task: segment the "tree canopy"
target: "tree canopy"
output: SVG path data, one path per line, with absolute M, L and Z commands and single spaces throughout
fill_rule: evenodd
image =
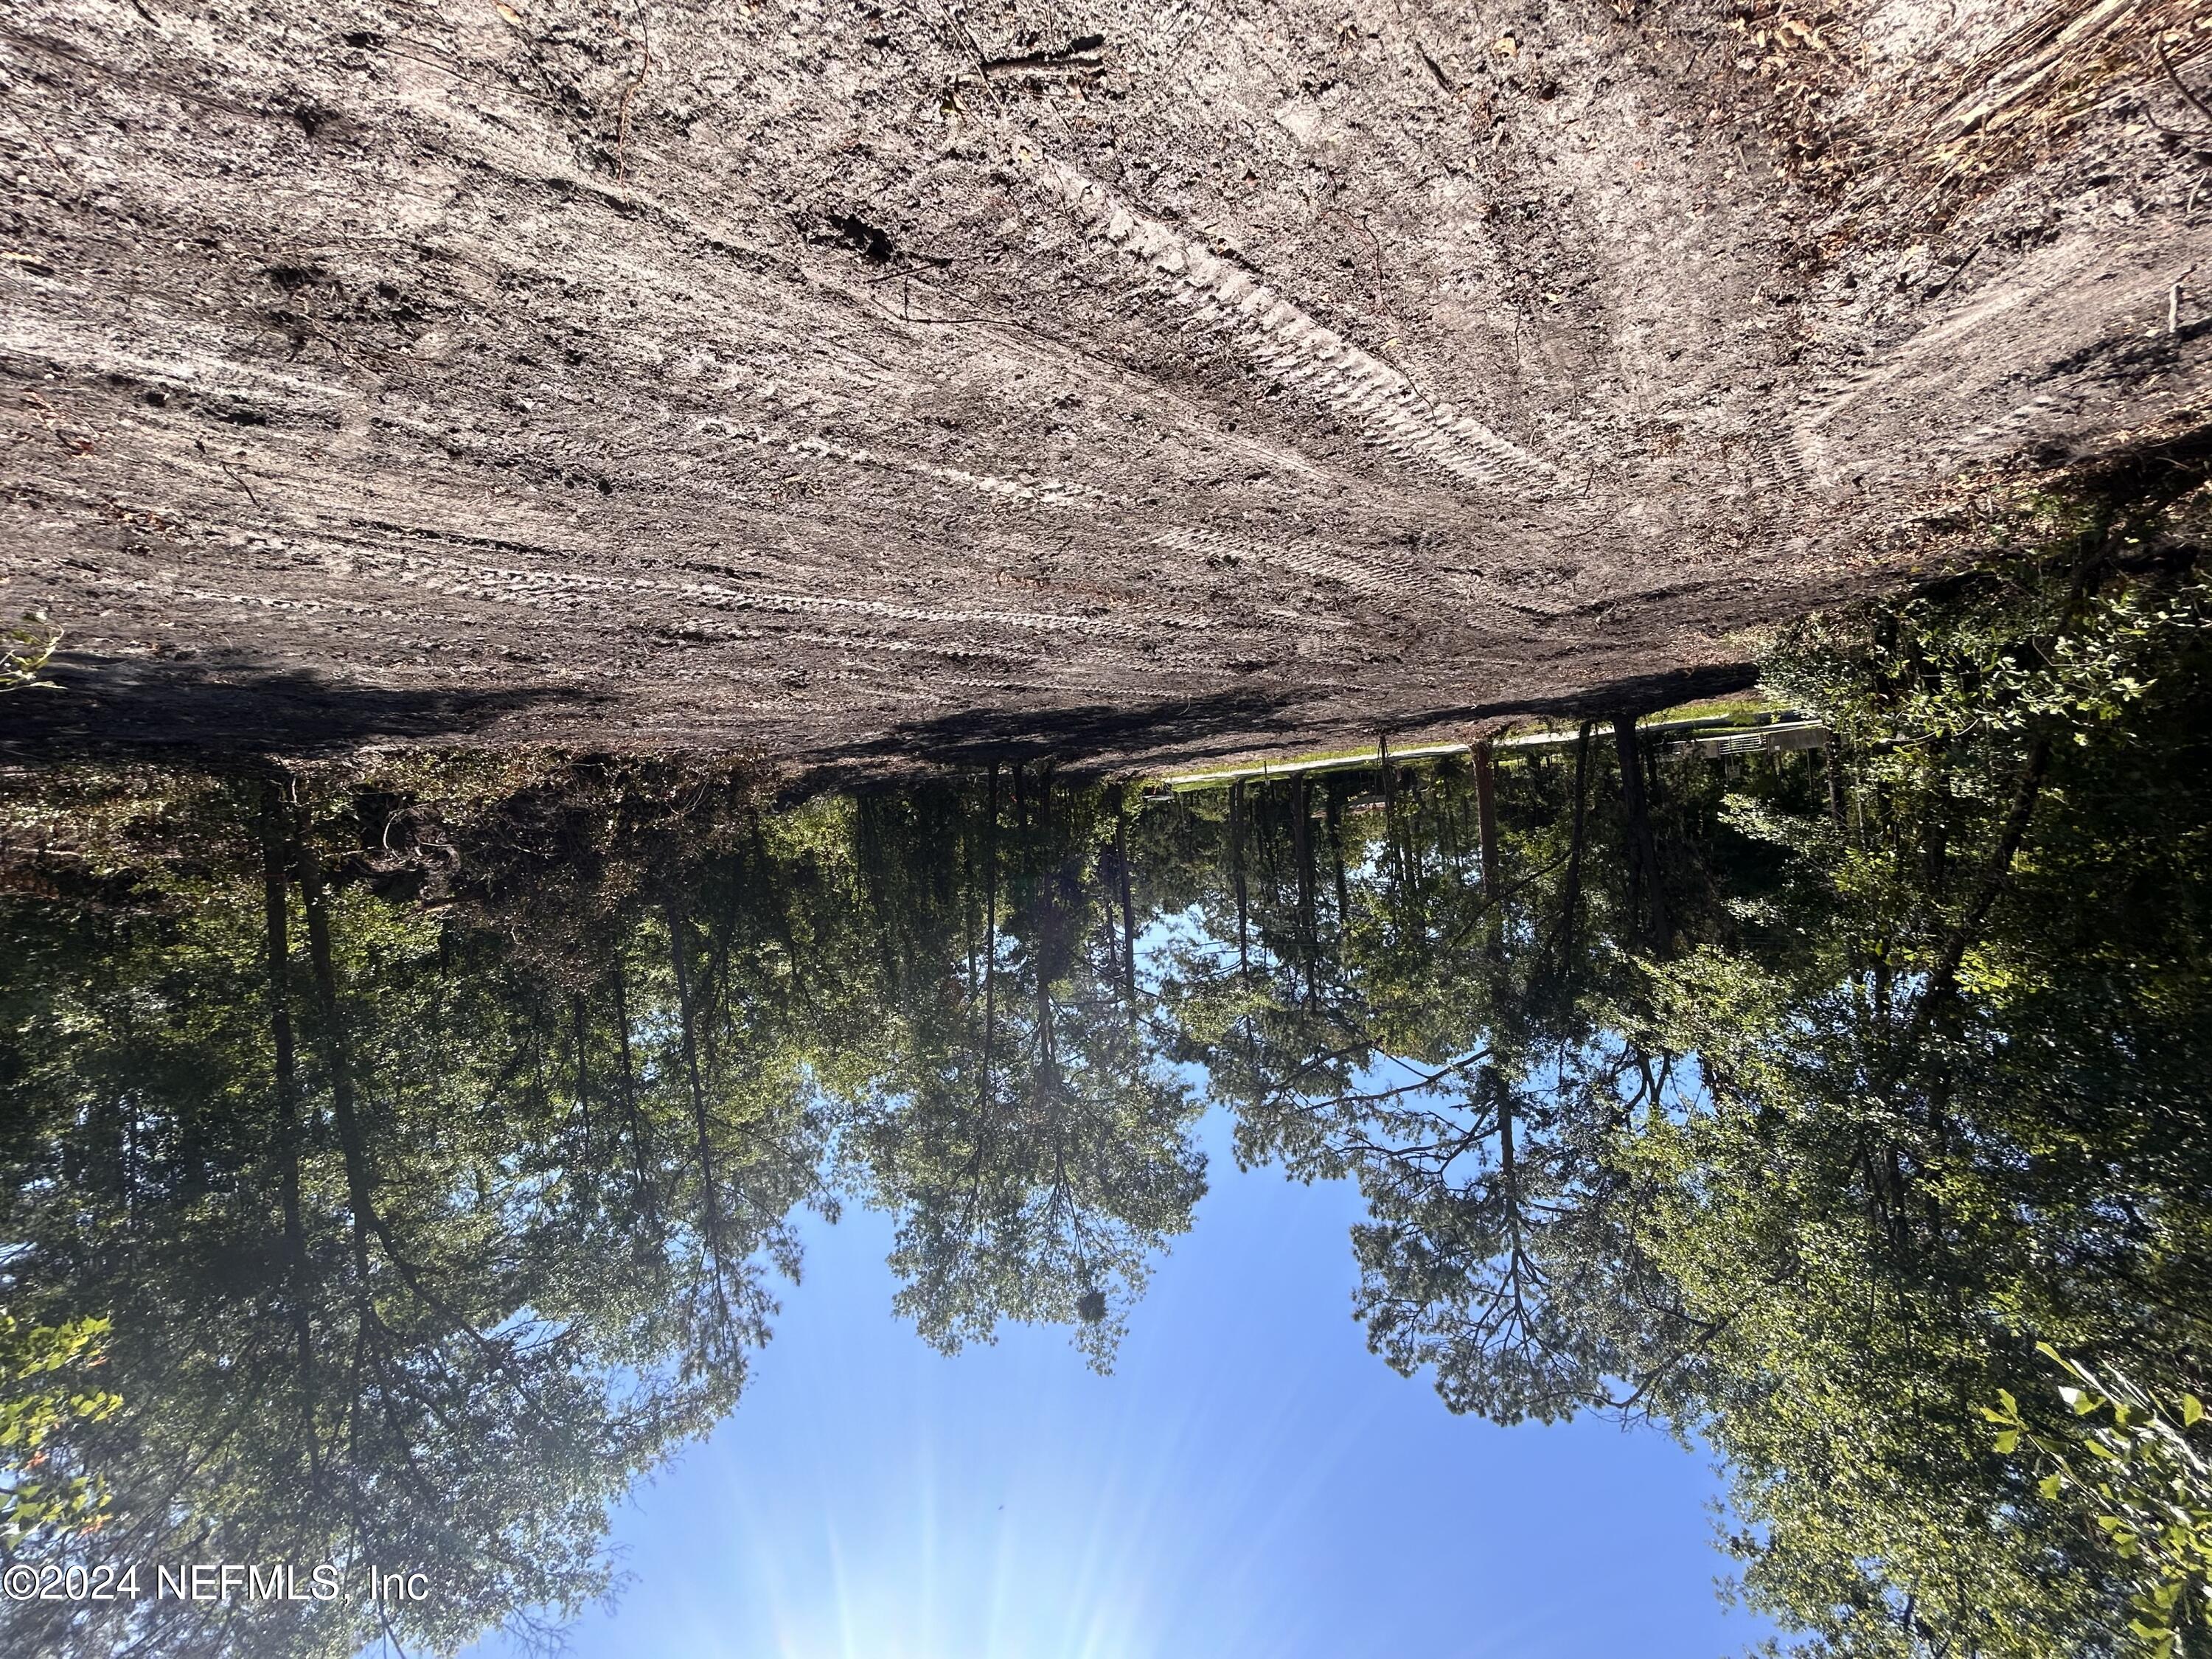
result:
M 1738 1591 L 1811 1654 L 2120 1655 L 2202 1640 L 2201 1534 L 2183 1527 L 2154 1574 L 2106 1522 L 2152 1499 L 2080 1474 L 2086 1442 L 2042 1346 L 2108 1382 L 2095 1428 L 2169 1484 L 2203 1465 L 2193 1401 L 2205 1394 L 2212 828 L 2205 590 L 2173 511 L 2128 520 L 2074 508 L 1995 565 L 1787 632 L 1769 653 L 1768 688 L 1826 727 L 1824 748 L 1712 757 L 1630 720 L 1411 763 L 1397 757 L 1172 792 L 1063 780 L 1033 759 L 892 791 L 781 801 L 740 769 L 680 761 L 412 756 L 342 769 L 79 767 L 9 780 L 0 805 L 0 1549 L 12 1563 L 197 1558 L 424 1566 L 433 1600 L 10 1604 L 11 1650 L 341 1655 L 380 1638 L 449 1652 L 491 1624 L 544 1632 L 613 1587 L 601 1542 L 613 1501 L 736 1404 L 801 1263 L 803 1217 L 865 1204 L 891 1218 L 890 1311 L 947 1350 L 1021 1322 L 1057 1325 L 1102 1370 L 1207 1186 L 1197 1117 L 1229 1113 L 1241 1162 L 1359 1186 L 1357 1314 L 1387 1364 L 1431 1378 L 1448 1407 L 1509 1422 L 1605 1411 L 1704 1440 L 1727 1464 Z

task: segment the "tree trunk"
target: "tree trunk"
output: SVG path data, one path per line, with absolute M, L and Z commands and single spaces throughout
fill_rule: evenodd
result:
M 1951 783 L 1951 763 L 1948 744 L 1939 742 L 1931 758 L 1935 776 L 1922 823 L 1923 878 L 1927 892 L 1939 908 L 1947 898 L 1949 873 L 1948 812 L 1954 800 Z
M 1051 925 L 1041 915 L 1039 939 L 1035 957 L 1036 1030 L 1036 1038 L 1037 1064 L 1036 1097 L 1039 1107 L 1048 1109 L 1059 1096 L 1054 1007 L 1050 993 L 1053 951 L 1047 950 L 1046 929 Z M 1049 902 L 1043 908 L 1049 912 Z
M 1569 856 L 1563 884 L 1562 902 L 1563 923 L 1561 962 L 1563 979 L 1571 985 L 1577 942 L 1581 902 L 1583 863 L 1586 841 L 1587 779 L 1591 745 L 1592 723 L 1584 720 L 1580 726 L 1576 749 Z
M 686 1067 L 694 1115 L 697 1158 L 702 1185 L 704 1234 L 713 1273 L 717 1304 L 726 1322 L 730 1314 L 724 1275 L 718 1190 L 714 1170 L 708 1116 L 697 1054 L 684 935 L 687 925 L 673 901 L 665 908 L 671 938 L 671 957 L 678 989 L 680 1042 Z
M 1386 846 L 1399 897 L 1402 900 L 1406 878 L 1406 863 L 1398 836 L 1395 769 L 1389 756 L 1386 738 L 1380 740 L 1381 776 Z
M 1125 801 L 1117 793 L 1115 805 L 1115 860 L 1123 931 L 1122 963 L 1125 996 L 1133 1016 L 1136 1001 L 1136 968 L 1132 881 L 1127 846 L 1127 825 Z
M 1672 938 L 1646 793 L 1642 750 L 1633 716 L 1623 716 L 1614 720 L 1627 825 L 1633 910 L 1635 890 L 1641 888 L 1650 946 L 1656 955 L 1665 955 Z
M 1431 801 L 1418 770 L 1409 767 L 1404 781 L 1411 805 L 1403 820 L 1401 843 L 1412 884 L 1417 888 L 1425 877 L 1424 853 Z
M 368 1274 L 368 1234 L 378 1229 L 373 1200 L 373 1183 L 364 1138 L 360 1127 L 341 1003 L 337 988 L 325 893 L 318 860 L 309 839 L 306 810 L 301 808 L 295 819 L 295 854 L 307 925 L 312 978 L 317 994 L 319 1036 L 331 1091 L 332 1112 L 346 1176 L 357 1267 L 365 1287 Z
M 1934 1011 L 1956 994 L 1958 973 L 1966 952 L 1978 934 L 1996 902 L 2008 885 L 2012 866 L 2028 828 L 2051 757 L 2053 743 L 2047 727 L 2034 739 L 1997 843 L 1985 866 L 1974 896 L 1949 933 L 1924 985 L 1913 1020 L 1917 1036 Z
M 1342 816 L 1342 793 L 1333 780 L 1326 787 L 1326 823 L 1331 841 L 1337 910 L 1337 926 L 1340 938 L 1348 925 L 1349 916 L 1348 887 L 1344 850 Z
M 1311 787 L 1310 776 L 1301 773 L 1293 782 L 1291 804 L 1294 856 L 1296 860 L 1300 929 L 1300 953 L 1303 960 L 1306 1003 L 1310 1008 L 1317 1000 L 1316 959 L 1319 951 L 1316 912 L 1317 878 L 1311 828 Z
M 983 968 L 986 1014 L 980 1085 L 986 1110 L 994 1098 L 991 1085 L 995 1037 L 996 896 L 996 848 L 999 806 L 998 767 L 995 763 L 991 766 L 986 826 L 986 896 L 985 915 L 986 944 Z
M 1242 779 L 1231 784 L 1229 806 L 1229 835 L 1232 878 L 1237 915 L 1240 974 L 1249 979 L 1249 901 L 1243 852 L 1245 786 Z
M 277 784 L 267 784 L 262 817 L 267 992 L 271 1040 L 280 1192 L 292 1321 L 301 1395 L 301 1432 L 311 1491 L 319 1492 L 322 1485 L 312 1326 L 312 1286 L 304 1229 L 301 1176 L 303 1137 L 297 1076 L 295 1042 L 291 1015 L 287 862 L 283 831 L 285 807 Z
M 589 1082 L 586 1051 L 587 1035 L 585 1000 L 581 992 L 572 993 L 572 1032 L 574 1085 L 583 1129 L 585 1162 L 588 1170 L 593 1157 L 593 1133 L 590 1107 Z
M 620 1035 L 620 1049 L 623 1073 L 623 1099 L 631 1145 L 638 1194 L 649 1216 L 657 1219 L 651 1183 L 647 1172 L 647 1157 L 644 1124 L 637 1105 L 629 1016 L 627 1009 L 626 975 L 618 957 L 614 972 L 615 1014 Z
M 1501 880 L 1501 866 L 1494 799 L 1494 758 L 1492 743 L 1486 738 L 1474 745 L 1474 765 L 1476 786 L 1483 889 L 1486 898 L 1495 907 Z
M 1520 1208 L 1519 1176 L 1515 1137 L 1515 1115 L 1510 1088 L 1501 1088 L 1498 1108 L 1498 1121 L 1500 1154 L 1500 1180 L 1509 1224 L 1511 1257 L 1517 1262 L 1522 1249 L 1522 1218 Z
M 975 873 L 972 835 L 963 832 L 961 836 L 963 865 L 961 890 L 963 939 L 967 963 L 967 1002 L 970 1010 L 980 989 L 974 886 Z

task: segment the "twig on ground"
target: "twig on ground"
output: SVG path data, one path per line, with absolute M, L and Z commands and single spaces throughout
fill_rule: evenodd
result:
M 2163 32 L 2154 36 L 2153 44 L 2160 64 L 2178 91 L 2209 123 L 2212 125 L 2212 109 L 2181 80 L 2166 52 Z
M 242 475 L 227 463 L 218 460 L 217 465 L 248 496 L 249 500 L 258 511 L 261 506 L 257 495 Z
M 616 155 L 617 183 L 624 182 L 626 176 L 625 149 L 631 104 L 635 94 L 645 84 L 652 66 L 649 11 L 641 7 L 641 48 L 642 58 L 636 78 L 625 86 L 619 108 Z

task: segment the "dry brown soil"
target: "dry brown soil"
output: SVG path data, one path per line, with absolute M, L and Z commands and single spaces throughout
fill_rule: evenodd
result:
M 2211 66 L 2200 0 L 2003 3 L 1467 5 L 1243 0 L 1024 0 L 1005 5 L 680 3 L 16 0 L 0 18 L 0 604 L 68 629 L 64 691 L 0 699 L 0 746 L 21 754 L 112 738 L 326 746 L 403 735 L 609 744 L 707 743 L 844 761 L 1016 743 L 1151 757 L 1462 724 L 1510 708 L 1656 702 L 1741 678 L 1746 629 L 1909 569 L 1968 477 L 2029 477 L 2189 421 L 2207 380 Z

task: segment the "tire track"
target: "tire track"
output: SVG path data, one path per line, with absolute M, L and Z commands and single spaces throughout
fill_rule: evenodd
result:
M 1310 580 L 1336 582 L 1356 592 L 1393 597 L 1413 596 L 1445 604 L 1451 599 L 1423 565 L 1402 556 L 1389 555 L 1375 557 L 1291 546 L 1271 548 L 1201 527 L 1176 527 L 1161 531 L 1146 540 L 1145 545 L 1204 558 L 1218 558 L 1285 570 Z
M 1787 428 L 1760 433 L 1751 440 L 1747 448 L 1755 466 L 1781 489 L 1794 494 L 1804 493 L 1810 486 L 1809 472 L 1800 453 L 1796 434 Z
M 404 584 L 481 602 L 512 604 L 542 609 L 570 609 L 561 601 L 593 599 L 611 608 L 626 593 L 649 593 L 692 600 L 713 610 L 801 616 L 857 616 L 932 625 L 1006 628 L 1030 632 L 1129 639 L 1146 638 L 1152 630 L 1104 618 L 1045 611 L 946 609 L 812 594 L 738 589 L 714 583 L 673 581 L 640 577 L 605 577 L 490 566 L 371 550 L 358 556 L 362 562 Z
M 1126 510 L 1128 503 L 1113 494 L 1083 483 L 1051 477 L 1010 477 L 890 456 L 819 436 L 795 437 L 760 424 L 749 428 L 723 418 L 707 418 L 694 424 L 696 436 L 748 442 L 798 457 L 841 461 L 862 469 L 891 471 L 948 483 L 1013 504 Z
M 929 478 L 972 489 L 1016 505 L 1060 507 L 1088 514 L 1100 507 L 1127 509 L 1127 501 L 1087 485 L 1051 478 L 1011 479 L 878 453 L 854 445 L 815 436 L 796 437 L 759 425 L 749 430 L 722 419 L 708 419 L 696 428 L 700 436 L 757 443 L 796 458 L 839 461 L 854 466 Z M 1312 579 L 1337 581 L 1357 591 L 1385 593 L 1416 591 L 1441 601 L 1447 598 L 1417 564 L 1401 558 L 1366 561 L 1315 552 L 1267 551 L 1203 528 L 1167 530 L 1139 544 L 1180 555 L 1214 556 L 1278 567 Z M 1116 601 L 1163 628 L 1200 632 L 1216 632 L 1222 620 L 1209 611 L 1185 601 L 1148 598 L 1140 592 L 1119 596 Z
M 1134 211 L 1105 186 L 1048 158 L 1036 164 L 1044 185 L 1085 222 L 1088 235 L 1118 249 L 1141 267 L 1141 281 L 1115 298 L 1131 302 L 1154 296 L 1189 310 L 1191 323 L 1228 338 L 1260 367 L 1363 429 L 1377 447 L 1403 464 L 1430 468 L 1455 479 L 1517 495 L 1549 494 L 1558 483 L 1557 470 L 1451 406 L 1431 403 L 1401 373 L 1324 325 L 1238 266 L 1182 238 L 1162 222 Z

